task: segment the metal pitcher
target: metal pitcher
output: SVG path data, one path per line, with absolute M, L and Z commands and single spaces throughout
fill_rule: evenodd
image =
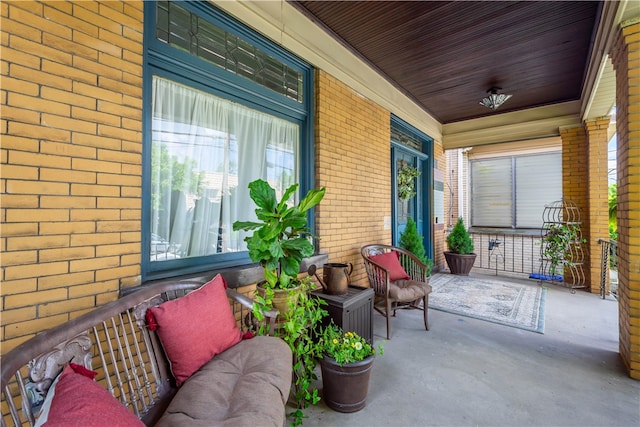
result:
M 313 266 L 313 271 L 309 274 L 314 274 L 317 279 L 323 288 L 323 292 L 327 294 L 338 295 L 346 294 L 348 291 L 348 287 L 351 282 L 350 277 L 354 266 L 350 263 L 327 263 L 323 265 L 323 280 L 319 278 L 315 272 L 316 268 Z

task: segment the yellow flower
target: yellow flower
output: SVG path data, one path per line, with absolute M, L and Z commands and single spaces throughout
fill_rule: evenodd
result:
M 338 339 L 334 338 L 333 341 L 334 344 L 338 344 L 339 340 L 338 342 Z
M 360 350 L 364 347 L 363 346 L 361 342 L 357 342 L 355 345 L 356 350 Z

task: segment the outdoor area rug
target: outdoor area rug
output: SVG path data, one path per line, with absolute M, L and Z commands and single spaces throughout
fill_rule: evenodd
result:
M 539 333 L 544 333 L 544 327 L 546 288 L 535 284 L 522 284 L 505 281 L 501 279 L 481 278 L 470 276 L 460 276 L 440 273 L 432 276 L 429 282 L 433 289 L 429 297 L 429 307 L 438 310 L 518 328 Z

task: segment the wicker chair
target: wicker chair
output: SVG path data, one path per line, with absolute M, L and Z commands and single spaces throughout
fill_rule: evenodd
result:
M 381 314 L 386 317 L 387 339 L 391 338 L 390 325 L 390 315 L 395 316 L 398 309 L 416 309 L 423 310 L 425 328 L 428 332 L 428 297 L 432 290 L 428 283 L 429 279 L 427 275 L 428 266 L 424 264 L 412 253 L 402 248 L 380 244 L 375 244 L 362 247 L 361 252 L 370 284 L 375 293 L 375 300 L 374 308 Z M 400 265 L 409 278 L 397 278 L 398 274 L 393 267 L 387 268 L 381 264 L 385 264 L 389 267 L 388 262 L 382 262 L 381 258 L 374 259 L 378 255 L 392 252 L 397 254 Z

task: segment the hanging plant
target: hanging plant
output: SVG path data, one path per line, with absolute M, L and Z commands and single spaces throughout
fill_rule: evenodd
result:
M 402 200 L 406 200 L 416 195 L 415 188 L 415 178 L 420 177 L 420 172 L 413 166 L 408 165 L 403 167 L 398 171 L 397 182 L 398 197 Z

